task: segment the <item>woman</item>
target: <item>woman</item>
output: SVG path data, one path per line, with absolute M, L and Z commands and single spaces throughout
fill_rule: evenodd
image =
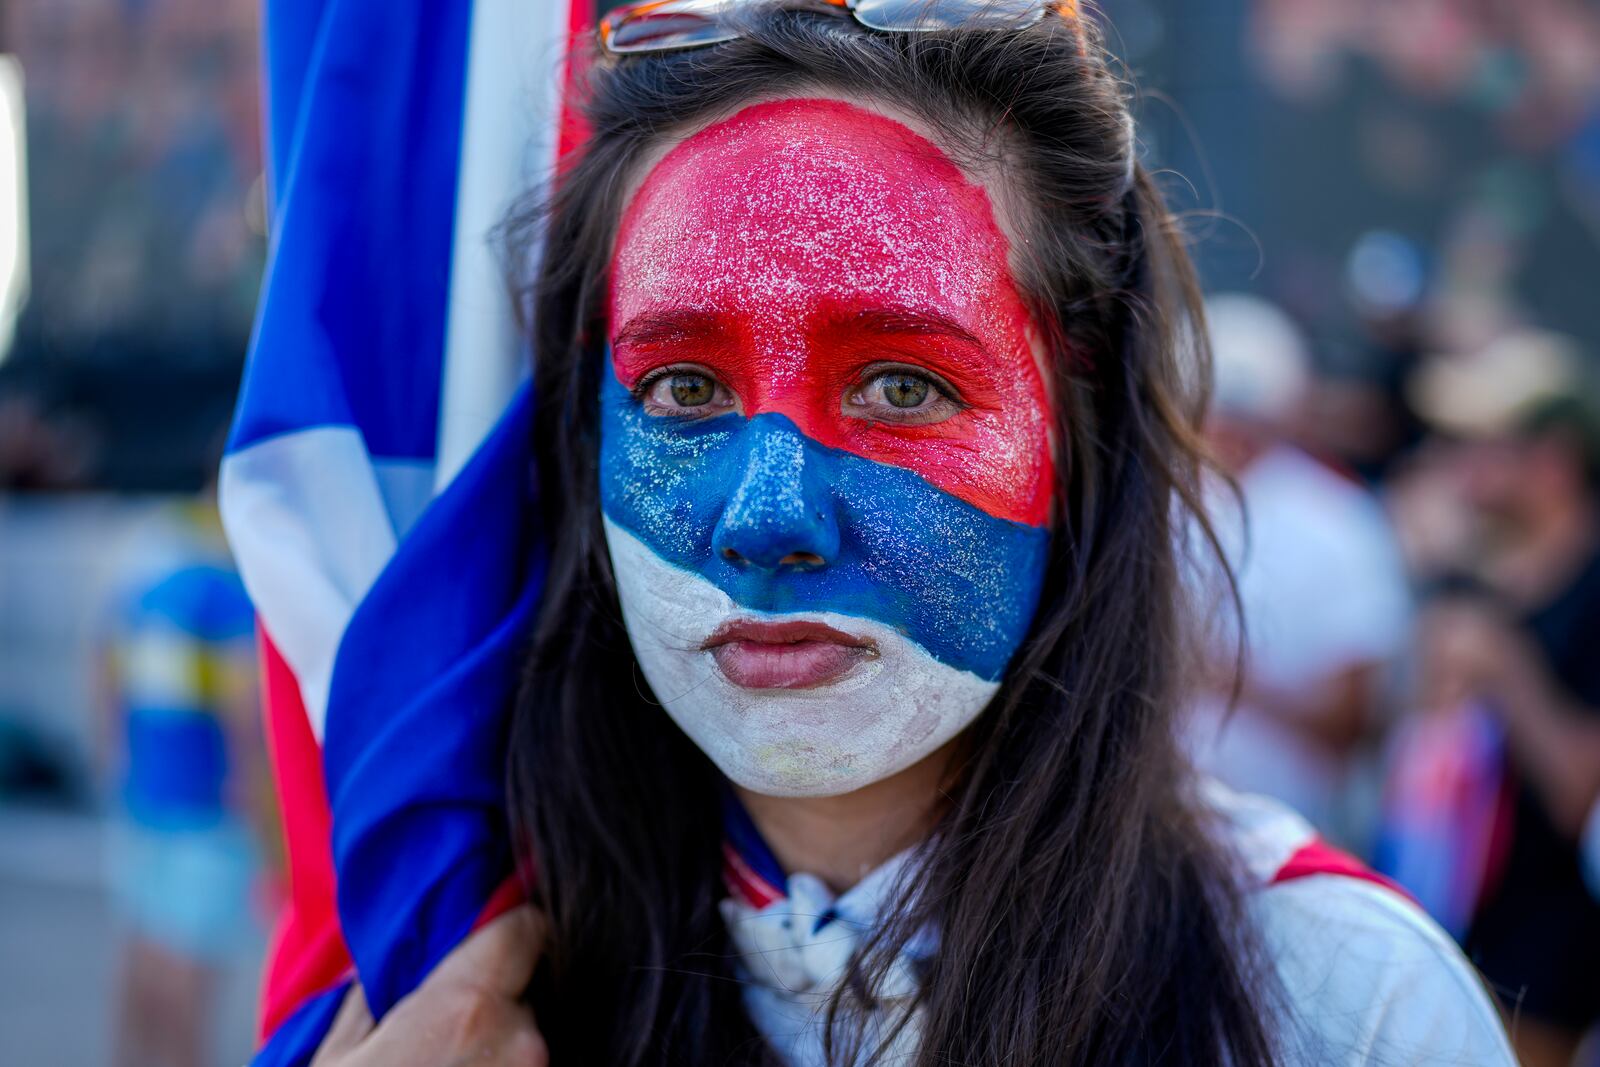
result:
M 839 5 L 745 7 L 661 51 L 616 17 L 590 93 L 591 140 L 550 207 L 513 228 L 546 241 L 534 290 L 538 474 L 552 537 L 550 577 L 510 741 L 510 774 L 537 905 L 482 930 L 374 1032 L 353 1002 L 320 1057 L 325 1064 L 549 1061 L 590 1064 L 1511 1062 L 1487 997 L 1443 936 L 1388 889 L 1320 872 L 1297 819 L 1193 781 L 1174 748 L 1171 718 L 1181 641 L 1174 542 L 1199 483 L 1198 293 L 1171 219 L 1136 157 L 1126 98 L 1092 25 L 1059 8 L 927 34 L 868 28 Z M 537 958 L 528 1013 L 517 1001 Z

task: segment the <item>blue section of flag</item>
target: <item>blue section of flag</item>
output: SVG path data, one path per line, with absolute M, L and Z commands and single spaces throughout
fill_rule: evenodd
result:
M 435 452 L 471 3 L 380 0 L 276 0 L 269 4 L 267 30 L 269 152 L 275 192 L 273 245 L 255 335 L 229 448 L 234 451 L 279 434 L 315 426 L 353 425 L 375 457 L 432 460 Z
M 275 211 L 279 198 L 277 194 L 289 162 L 299 121 L 303 90 L 306 86 L 326 13 L 332 6 L 331 0 L 262 0 L 263 15 L 262 40 L 262 72 L 265 145 L 269 204 Z
M 379 1016 L 413 988 L 471 928 L 495 889 L 511 872 L 510 841 L 505 812 L 506 725 L 545 571 L 533 524 L 536 511 L 527 446 L 531 432 L 532 397 L 525 386 L 479 451 L 417 522 L 357 610 L 341 642 L 333 676 L 324 744 L 324 764 L 332 815 L 341 925 L 373 1013 Z
M 910 471 L 823 446 L 781 414 L 687 419 L 647 415 L 623 384 L 607 374 L 602 390 L 601 487 L 605 513 L 667 561 L 701 575 L 746 609 L 770 613 L 824 611 L 866 618 L 897 628 L 943 663 L 998 681 L 1032 621 L 1048 549 L 1049 531 L 993 516 L 937 488 Z M 775 566 L 793 552 L 810 552 L 827 562 L 822 567 Z
M 326 1036 L 350 987 L 350 983 L 346 982 L 310 999 L 276 1029 L 251 1061 L 251 1067 L 308 1067 Z

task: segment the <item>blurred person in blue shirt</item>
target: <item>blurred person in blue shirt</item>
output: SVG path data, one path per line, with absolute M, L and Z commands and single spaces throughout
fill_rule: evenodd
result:
M 209 1061 L 218 979 L 222 969 L 255 939 L 251 898 L 262 863 L 256 816 L 264 796 L 263 745 L 257 718 L 252 609 L 226 551 L 214 509 L 198 502 L 164 517 L 152 558 L 139 565 L 108 634 L 107 692 L 116 721 L 121 759 L 118 816 L 109 853 L 114 904 L 126 932 L 117 1061 L 130 1067 L 196 1067 Z

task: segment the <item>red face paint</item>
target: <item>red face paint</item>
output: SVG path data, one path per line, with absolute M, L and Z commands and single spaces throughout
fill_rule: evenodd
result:
M 1011 275 L 1006 237 L 997 225 L 987 196 L 932 143 L 894 120 L 835 100 L 802 99 L 754 105 L 678 144 L 647 176 L 622 219 L 612 269 L 610 322 L 615 374 L 630 387 L 655 368 L 686 362 L 706 367 L 735 393 L 746 415 L 780 412 L 825 445 L 914 471 L 932 484 L 997 516 L 1036 526 L 1047 525 L 1053 484 L 1049 401 L 1031 348 L 1032 322 Z M 941 422 L 916 427 L 852 418 L 841 402 L 879 361 L 925 368 L 954 386 L 963 410 Z

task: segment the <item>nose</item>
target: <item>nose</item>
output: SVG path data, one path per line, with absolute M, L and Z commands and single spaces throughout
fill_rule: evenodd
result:
M 815 456 L 808 456 L 805 437 L 787 420 L 759 420 L 747 432 L 752 436 L 739 480 L 713 533 L 713 549 L 720 557 L 738 566 L 774 571 L 787 567 L 802 569 L 824 566 L 835 558 L 839 545 L 838 523 L 827 481 Z

